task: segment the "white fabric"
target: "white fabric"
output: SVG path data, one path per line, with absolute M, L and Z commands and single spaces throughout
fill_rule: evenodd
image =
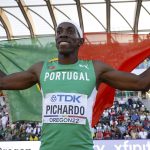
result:
M 141 131 L 140 130 L 139 135 L 141 139 L 146 139 L 147 137 L 147 132 L 145 131 Z
M 57 92 L 59 93 L 47 93 L 44 99 L 43 100 L 43 115 L 42 120 L 43 118 L 43 123 L 62 123 L 81 124 L 86 124 L 87 108 L 87 95 L 83 94 L 75 93 L 61 93 Z
M 8 116 L 4 116 L 1 118 L 2 124 L 3 129 L 7 128 L 6 127 L 7 122 L 8 124 Z
M 83 33 L 79 25 L 71 20 L 66 20 L 59 22 L 57 26 L 58 26 L 62 23 L 67 22 L 73 24 L 75 26 L 79 33 L 81 38 L 83 38 Z

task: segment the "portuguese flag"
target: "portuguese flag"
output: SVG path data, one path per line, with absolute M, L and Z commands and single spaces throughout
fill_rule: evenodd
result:
M 80 48 L 79 53 L 79 59 L 89 60 L 89 59 L 101 61 L 110 65 L 117 69 L 128 72 L 130 72 L 139 64 L 146 58 L 150 57 L 150 35 L 140 35 L 108 33 L 87 33 L 84 35 L 85 41 L 84 45 Z M 22 71 L 28 69 L 32 65 L 37 62 L 55 58 L 57 57 L 57 50 L 55 46 L 55 39 L 54 35 L 49 37 L 40 37 L 32 39 L 20 39 L 9 41 L 0 41 L 0 69 L 6 73 L 6 74 L 10 74 L 16 72 Z M 9 107 L 10 115 L 12 122 L 24 120 L 27 121 L 41 121 L 42 109 L 42 97 L 39 89 L 37 85 L 25 90 L 15 91 L 8 90 L 3 92 L 6 94 Z M 92 127 L 99 121 L 101 115 L 105 109 L 112 106 L 115 94 L 115 89 L 105 84 L 101 84 L 99 88 L 97 93 L 93 110 Z

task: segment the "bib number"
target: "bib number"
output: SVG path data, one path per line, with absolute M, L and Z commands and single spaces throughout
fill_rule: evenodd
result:
M 86 124 L 87 108 L 87 95 L 75 93 L 48 93 L 45 97 L 43 101 L 43 123 L 62 123 L 81 124 L 85 125 Z

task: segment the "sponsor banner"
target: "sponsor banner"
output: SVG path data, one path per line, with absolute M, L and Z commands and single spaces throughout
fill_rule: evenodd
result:
M 94 140 L 94 150 L 150 150 L 150 140 Z M 13 142 L 0 142 L 0 150 L 39 150 L 40 146 L 40 141 L 17 141 Z
M 102 140 L 98 141 L 100 140 L 95 140 L 94 143 L 94 150 L 150 150 L 150 140 Z
M 0 142 L 0 150 L 39 150 L 40 146 L 40 141 L 13 141 L 15 142 L 11 141 L 9 142 Z

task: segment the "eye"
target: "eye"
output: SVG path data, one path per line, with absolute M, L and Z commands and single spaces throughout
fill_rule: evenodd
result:
M 72 34 L 72 31 L 70 30 L 69 29 L 67 33 L 69 34 Z
M 60 31 L 60 30 L 57 30 L 56 34 L 57 33 L 58 36 L 61 32 Z
M 62 29 L 60 28 L 58 28 L 56 32 L 57 34 L 58 35 L 62 33 Z
M 67 33 L 70 34 L 70 35 L 75 33 L 75 29 L 73 28 L 68 28 L 68 29 Z

